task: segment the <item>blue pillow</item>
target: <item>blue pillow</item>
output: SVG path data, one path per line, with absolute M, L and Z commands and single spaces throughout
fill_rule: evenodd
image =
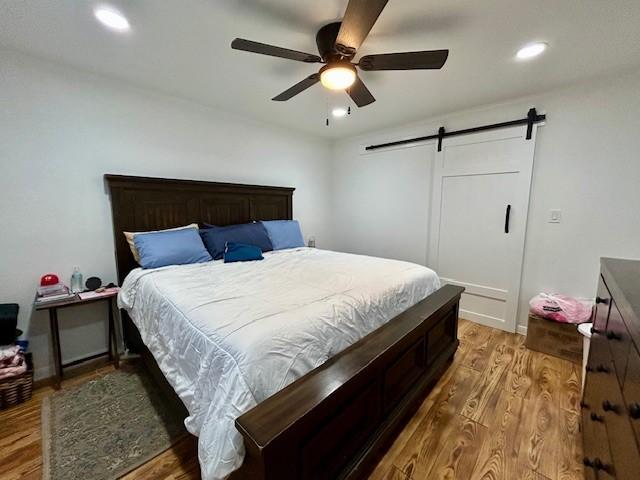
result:
M 273 250 L 292 248 L 304 247 L 304 242 L 298 221 L 294 220 L 275 220 L 273 221 L 265 221 L 261 222 L 264 226 L 268 234 L 270 240 L 273 246 Z
M 260 248 L 262 253 L 273 250 L 272 246 L 264 226 L 260 223 L 249 223 L 247 224 L 234 225 L 223 227 L 219 227 L 204 229 L 200 229 L 200 234 L 208 251 L 215 260 L 222 259 L 225 249 L 225 245 L 229 242 L 256 246 Z
M 224 263 L 240 262 L 258 260 L 263 260 L 262 252 L 260 247 L 232 242 L 228 242 L 225 251 L 223 255 L 224 259 Z
M 139 264 L 144 268 L 157 268 L 169 265 L 178 265 L 207 262 L 212 260 L 211 256 L 207 251 L 198 233 L 198 229 L 192 228 L 186 229 L 135 234 L 134 242 L 140 258 Z

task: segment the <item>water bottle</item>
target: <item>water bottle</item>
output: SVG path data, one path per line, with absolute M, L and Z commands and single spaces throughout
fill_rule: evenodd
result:
M 83 291 L 83 277 L 80 272 L 78 267 L 74 267 L 73 273 L 72 273 L 70 285 L 72 293 L 79 293 Z

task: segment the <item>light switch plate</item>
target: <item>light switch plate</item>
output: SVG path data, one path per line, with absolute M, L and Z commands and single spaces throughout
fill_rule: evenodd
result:
M 561 215 L 561 210 L 553 209 L 555 210 L 550 210 L 548 222 L 551 223 L 560 223 L 561 221 L 562 213 Z

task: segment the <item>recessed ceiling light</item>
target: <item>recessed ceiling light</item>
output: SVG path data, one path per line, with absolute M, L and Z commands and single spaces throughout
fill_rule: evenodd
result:
M 516 55 L 518 59 L 523 60 L 531 59 L 539 55 L 545 51 L 548 45 L 543 42 L 538 42 L 536 43 L 532 43 L 527 45 L 523 47 L 518 51 Z
M 114 8 L 109 6 L 99 6 L 94 9 L 94 15 L 101 23 L 109 28 L 120 32 L 124 32 L 130 30 L 130 24 L 126 17 L 120 12 Z
M 335 117 L 343 117 L 347 114 L 347 110 L 346 109 L 341 107 L 337 107 L 332 110 L 332 115 Z

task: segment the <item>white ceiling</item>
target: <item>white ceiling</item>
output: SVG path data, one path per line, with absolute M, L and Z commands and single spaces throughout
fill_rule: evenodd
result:
M 587 78 L 640 67 L 640 0 L 390 0 L 358 55 L 442 48 L 451 49 L 448 61 L 441 71 L 362 72 L 361 76 L 378 101 L 362 109 L 353 108 L 352 116 L 334 120 L 328 129 L 324 124 L 328 106 L 347 104 L 344 93 L 331 93 L 318 85 L 287 102 L 271 102 L 272 97 L 317 70 L 318 66 L 230 50 L 232 38 L 241 37 L 316 54 L 315 33 L 320 26 L 340 19 L 348 0 L 112 0 L 108 2 L 127 14 L 133 30 L 125 35 L 109 31 L 95 21 L 91 11 L 98 2 L 75 0 L 0 0 L 0 45 L 106 75 L 265 121 L 323 136 L 340 137 L 462 109 L 537 93 Z M 546 41 L 551 46 L 543 56 L 525 63 L 514 61 L 515 51 L 526 42 Z

